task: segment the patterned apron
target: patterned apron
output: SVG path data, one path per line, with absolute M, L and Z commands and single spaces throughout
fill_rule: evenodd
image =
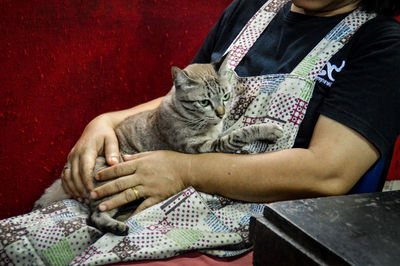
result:
M 323 38 L 313 50 L 288 74 L 272 74 L 250 77 L 238 77 L 234 70 L 269 24 L 277 13 L 288 1 L 270 0 L 251 18 L 224 54 L 229 53 L 228 62 L 231 75 L 236 77 L 242 86 L 241 90 L 234 95 L 230 113 L 225 123 L 225 129 L 242 127 L 254 124 L 265 123 L 273 123 L 283 127 L 284 135 L 273 145 L 268 145 L 262 142 L 256 142 L 243 148 L 243 152 L 256 153 L 286 149 L 293 147 L 299 128 L 305 116 L 309 102 L 312 96 L 315 84 L 315 79 L 333 55 L 343 47 L 362 24 L 376 16 L 375 14 L 368 14 L 357 9 L 345 18 Z
M 0 264 L 21 265 L 97 265 L 144 259 L 158 259 L 172 257 L 188 251 L 195 250 L 212 255 L 224 257 L 238 255 L 252 248 L 248 238 L 250 216 L 263 213 L 264 205 L 230 200 L 219 196 L 198 192 L 190 187 L 176 195 L 139 213 L 128 220 L 129 232 L 128 236 L 118 236 L 111 234 L 102 235 L 100 231 L 86 224 L 89 211 L 85 205 L 73 200 L 66 200 L 27 214 L 0 221 Z M 244 152 L 252 153 L 285 149 L 292 147 L 312 94 L 316 77 L 327 62 L 348 40 L 361 25 L 374 16 L 356 10 L 339 23 L 302 61 L 290 74 L 278 74 L 253 77 L 239 77 L 240 81 L 243 85 L 243 90 L 234 97 L 230 114 L 225 124 L 225 128 L 237 128 L 257 123 L 276 123 L 284 129 L 284 135 L 275 145 L 266 146 L 262 143 L 254 143 L 245 148 Z M 242 59 L 279 10 L 288 1 L 271 0 L 264 5 L 247 24 L 229 48 L 229 56 L 230 74 L 235 75 L 234 69 Z

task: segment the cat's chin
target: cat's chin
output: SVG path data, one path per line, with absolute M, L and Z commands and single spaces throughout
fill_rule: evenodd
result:
M 222 131 L 222 129 L 223 125 L 222 120 L 218 120 L 220 121 L 215 121 L 214 123 L 214 121 L 209 123 L 209 127 L 211 130 L 211 128 L 217 131 Z

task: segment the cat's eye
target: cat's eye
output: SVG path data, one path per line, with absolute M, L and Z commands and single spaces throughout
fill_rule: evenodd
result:
M 199 101 L 199 102 L 202 107 L 206 107 L 206 106 L 210 105 L 210 101 L 208 100 L 203 100 Z
M 222 97 L 223 101 L 228 101 L 230 98 L 230 93 L 226 93 L 223 97 L 223 99 Z

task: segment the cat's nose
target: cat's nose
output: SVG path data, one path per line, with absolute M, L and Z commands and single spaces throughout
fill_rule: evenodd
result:
M 219 118 L 223 118 L 223 117 L 225 114 L 225 110 L 224 106 L 218 106 L 215 110 L 216 114 Z

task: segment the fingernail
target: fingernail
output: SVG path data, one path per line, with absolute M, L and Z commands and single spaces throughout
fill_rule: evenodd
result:
M 82 203 L 83 202 L 82 198 L 78 197 L 78 201 Z
M 99 207 L 100 212 L 101 211 L 105 211 L 107 209 L 105 204 L 100 204 Z
M 118 163 L 119 161 L 117 156 L 111 156 L 110 161 L 115 162 L 113 163 Z
M 96 199 L 98 196 L 96 192 L 92 191 L 90 194 L 91 198 Z

